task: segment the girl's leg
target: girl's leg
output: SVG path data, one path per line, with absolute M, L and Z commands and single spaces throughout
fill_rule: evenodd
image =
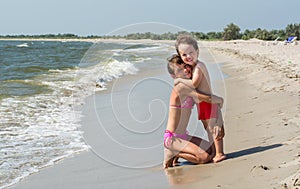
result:
M 200 164 L 206 163 L 212 160 L 212 156 L 195 144 L 189 141 L 174 137 L 173 136 L 173 141 L 169 148 L 169 150 L 173 151 L 177 151 L 179 152 L 177 156 L 181 158 L 183 158 L 193 163 Z
M 185 159 L 189 158 L 187 159 L 194 158 L 190 156 L 191 155 L 186 153 L 180 152 L 179 152 L 166 156 L 166 151 L 165 153 L 165 157 L 167 157 L 167 160 L 164 161 L 167 163 L 164 163 L 164 168 L 173 167 L 179 164 L 178 160 L 180 156 L 181 157 Z M 188 141 L 189 141 L 200 147 L 202 149 L 203 149 L 209 154 L 210 154 L 212 158 L 215 154 L 212 154 L 213 151 L 212 151 L 211 147 L 210 147 L 208 142 L 198 137 L 189 135 L 188 137 Z M 168 153 L 171 153 L 172 152 L 168 149 L 164 149 L 170 152 Z
M 195 136 L 189 136 L 189 139 L 188 140 L 198 146 L 202 149 L 205 150 L 208 154 L 212 155 L 213 152 L 212 148 L 212 144 L 211 146 L 210 142 L 207 141 Z

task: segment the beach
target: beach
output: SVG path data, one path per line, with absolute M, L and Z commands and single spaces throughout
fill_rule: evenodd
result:
M 220 69 L 223 75 L 213 78 L 215 92 L 224 98 L 225 102 L 223 110 L 225 123 L 224 151 L 227 155 L 227 160 L 215 164 L 191 165 L 187 163 L 180 166 L 164 170 L 162 166 L 163 154 L 162 136 L 165 128 L 170 92 L 172 88 L 172 81 L 167 72 L 165 64 L 154 64 L 153 69 L 140 69 L 138 74 L 130 74 L 110 82 L 107 86 L 107 90 L 97 91 L 92 95 L 87 97 L 82 104 L 75 109 L 83 112 L 80 129 L 86 144 L 91 147 L 87 150 L 73 155 L 24 178 L 19 182 L 8 188 L 46 188 L 193 188 L 228 188 L 232 189 L 247 188 L 300 188 L 300 122 L 299 59 L 300 45 L 277 45 L 257 40 L 248 41 L 210 42 L 200 41 L 200 59 L 211 66 Z M 195 115 L 196 109 L 194 108 L 189 127 L 199 135 Z M 168 53 L 173 50 L 174 41 L 159 41 L 159 43 L 165 43 Z M 158 41 L 134 41 L 142 44 L 154 44 Z

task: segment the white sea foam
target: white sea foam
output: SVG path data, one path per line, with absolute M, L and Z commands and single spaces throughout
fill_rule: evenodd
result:
M 127 61 L 124 61 L 120 62 L 116 60 L 112 60 L 112 61 L 104 65 L 102 65 L 98 68 L 97 69 L 97 78 L 96 80 L 97 84 L 103 88 L 105 88 L 105 85 L 109 82 L 124 75 L 132 74 L 136 74 L 138 71 L 138 69 L 131 63 Z M 98 71 L 99 68 L 99 73 Z
M 50 94 L 40 94 L 35 96 L 8 98 L 3 99 L 0 103 L 0 109 L 1 113 L 0 120 L 0 126 L 1 130 L 0 135 L 1 140 L 0 147 L 1 158 L 0 159 L 0 187 L 8 186 L 17 182 L 21 179 L 33 173 L 46 166 L 51 165 L 56 161 L 64 158 L 72 154 L 89 148 L 83 140 L 81 131 L 79 130 L 80 126 L 81 112 L 74 110 L 75 102 L 82 102 L 82 96 L 74 97 L 72 91 L 76 89 L 73 79 L 75 76 L 74 70 L 68 70 L 61 72 L 55 72 L 51 75 L 41 76 L 39 80 L 41 84 L 46 85 L 54 91 Z
M 29 47 L 28 43 L 23 43 L 18 45 L 16 46 L 18 47 Z
M 132 48 L 124 49 L 125 52 L 135 52 L 144 53 L 144 52 L 148 53 L 155 52 L 168 51 L 168 47 L 170 46 L 163 44 L 161 44 L 157 46 L 148 47 Z
M 1 104 L 1 111 L 2 112 L 0 119 L 1 125 L 7 126 L 0 132 L 0 136 L 2 141 L 0 145 L 1 160 L 0 167 L 1 177 L 0 186 L 4 186 L 8 183 L 13 184 L 17 182 L 24 177 L 37 171 L 41 168 L 52 164 L 56 161 L 77 152 L 88 149 L 88 147 L 82 139 L 82 132 L 79 130 L 80 112 L 74 111 L 66 102 L 67 98 L 54 98 L 48 95 L 39 95 L 41 96 L 31 97 L 23 99 L 4 99 Z M 10 113 L 11 106 L 9 104 L 13 102 L 18 109 Z

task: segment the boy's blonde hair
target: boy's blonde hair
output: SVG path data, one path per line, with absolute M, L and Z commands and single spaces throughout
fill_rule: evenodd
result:
M 177 39 L 175 43 L 175 47 L 178 54 L 179 54 L 178 46 L 181 44 L 185 44 L 192 45 L 196 51 L 197 50 L 199 49 L 198 45 L 197 40 L 190 35 L 186 34 L 180 34 L 177 38 Z

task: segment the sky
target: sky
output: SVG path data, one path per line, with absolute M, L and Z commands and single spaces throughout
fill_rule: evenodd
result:
M 270 30 L 275 29 L 284 29 L 289 24 L 300 23 L 300 15 L 299 10 L 300 4 L 300 0 L 196 0 L 185 0 L 181 1 L 177 0 L 110 0 L 1 0 L 0 15 L 0 35 L 15 35 L 64 34 L 69 33 L 81 36 L 96 35 L 124 34 L 128 33 L 145 32 L 164 33 L 169 31 L 174 32 L 183 30 L 197 32 L 218 32 L 223 31 L 228 24 L 233 23 L 240 27 L 242 33 L 245 29 L 253 30 L 258 28 Z

